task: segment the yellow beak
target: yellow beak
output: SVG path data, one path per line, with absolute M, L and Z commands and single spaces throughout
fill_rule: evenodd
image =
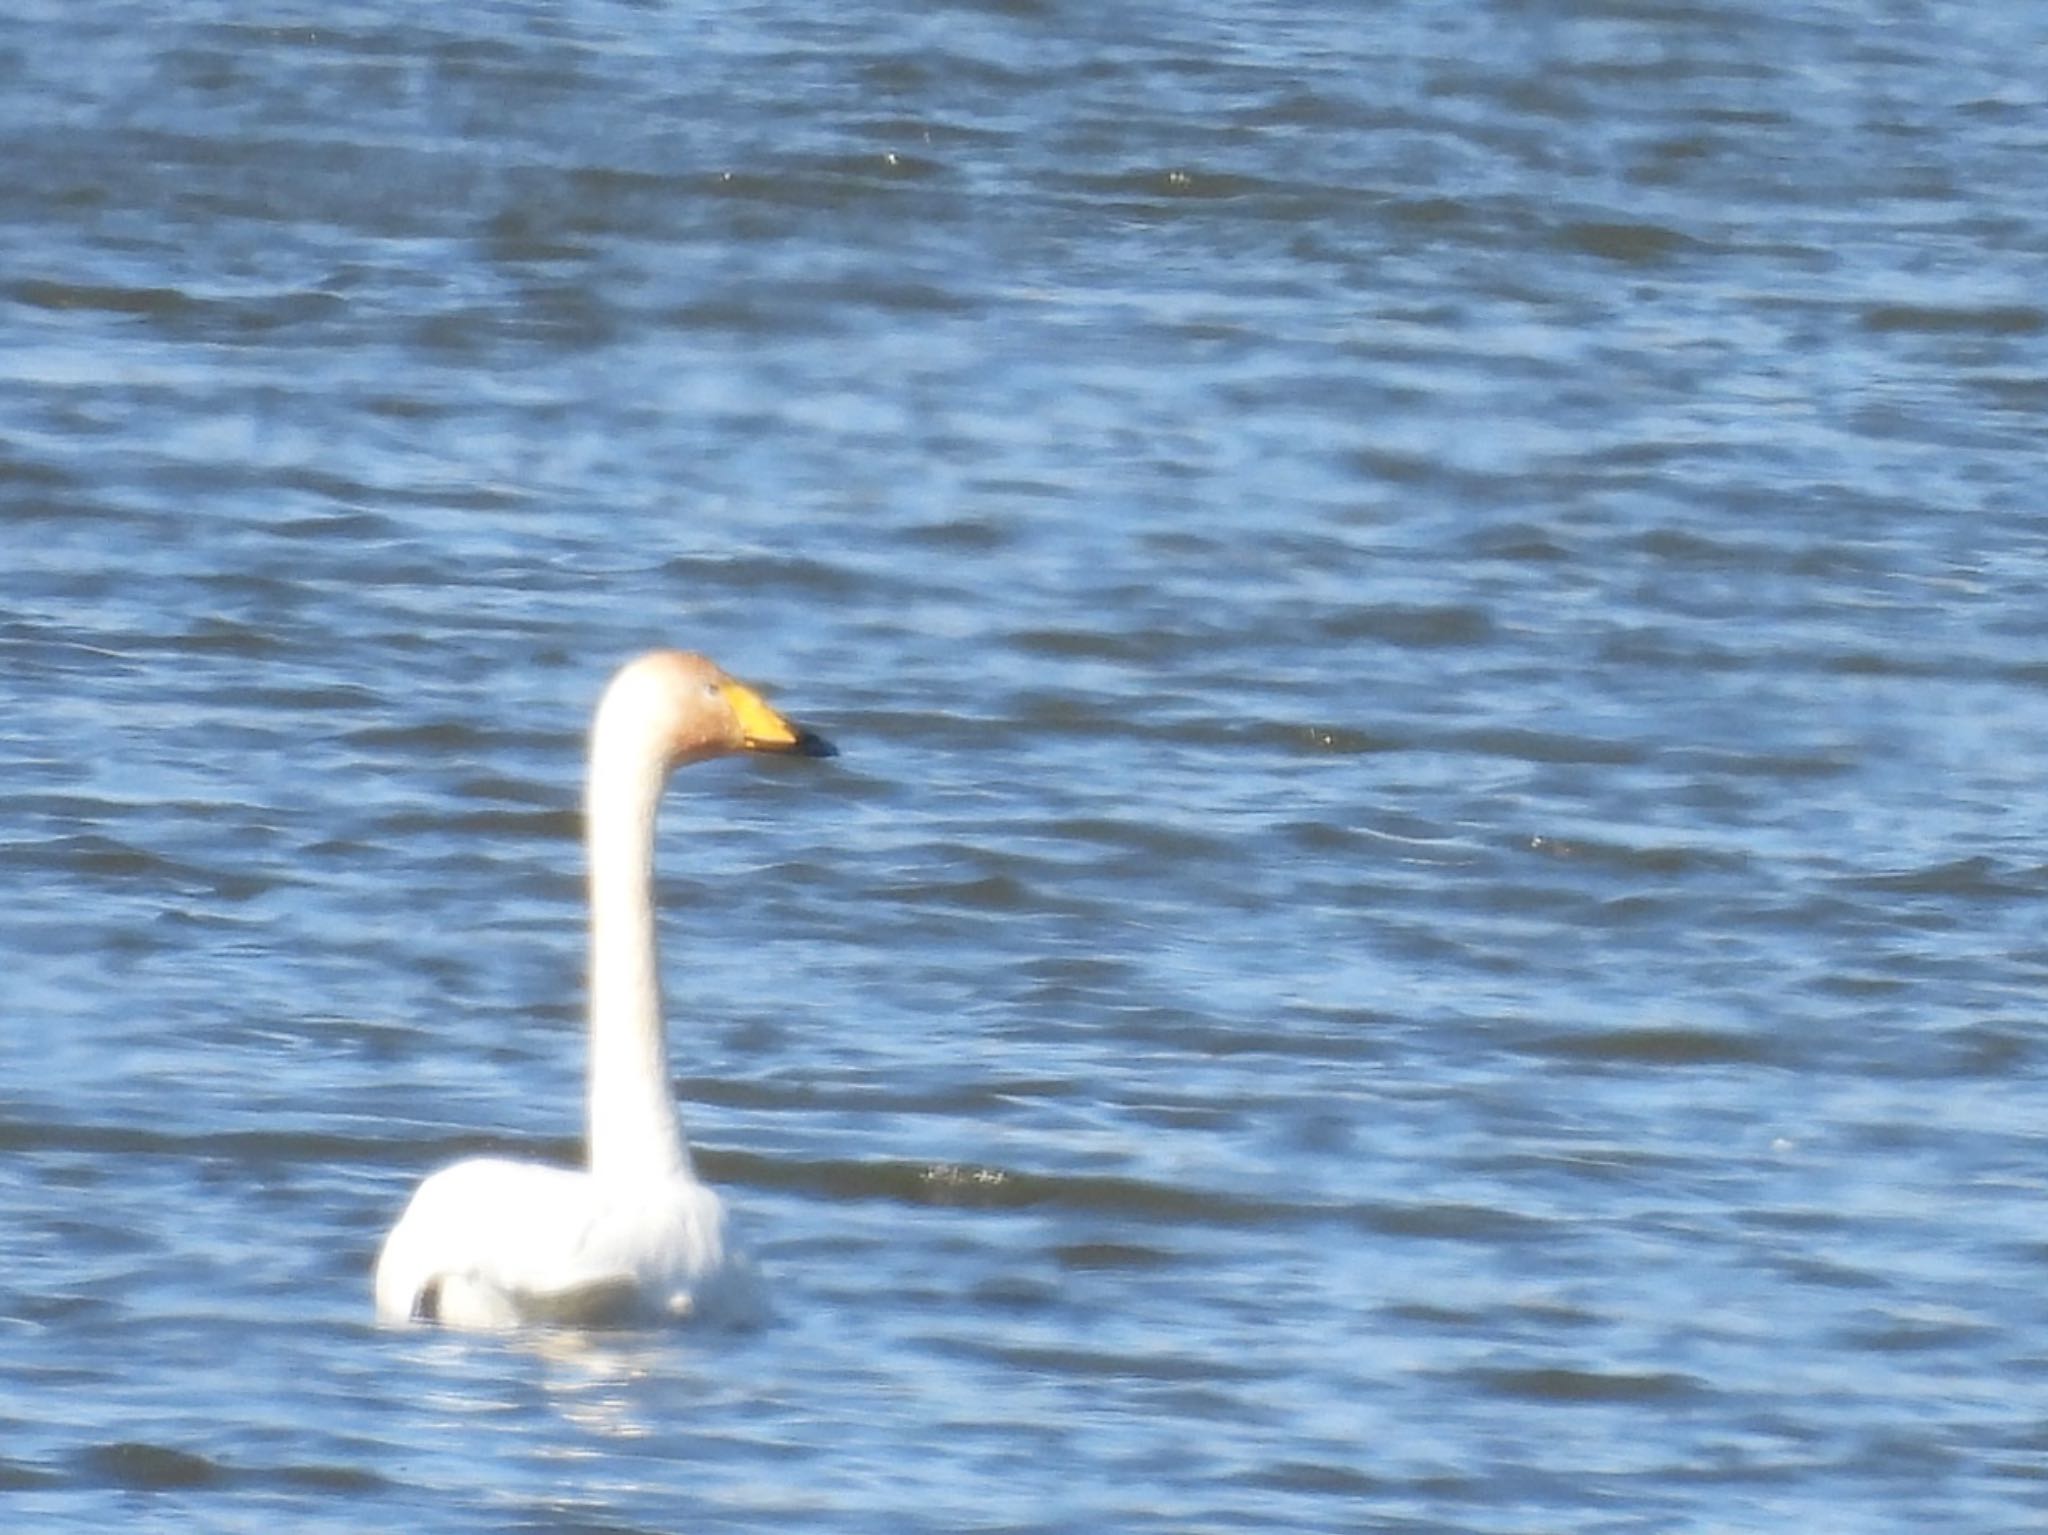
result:
M 744 750 L 821 757 L 836 756 L 836 749 L 821 736 L 789 720 L 771 707 L 752 689 L 743 684 L 729 680 L 721 684 L 721 689 L 739 724 Z

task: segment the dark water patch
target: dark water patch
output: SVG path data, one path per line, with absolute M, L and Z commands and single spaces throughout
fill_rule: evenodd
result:
M 1383 485 L 1406 491 L 1428 491 L 1453 499 L 1465 499 L 1484 504 L 1495 504 L 1515 493 L 1511 474 L 1461 465 L 1452 459 L 1418 451 L 1383 446 L 1359 449 L 1339 455 L 1340 464 L 1353 476 L 1368 485 Z
M 1170 215 L 1177 203 L 1204 205 L 1260 198 L 1292 201 L 1306 197 L 1327 201 L 1331 194 L 1295 184 L 1273 182 L 1189 165 L 1132 169 L 1100 174 L 1069 174 L 1048 179 L 1049 183 L 1078 201 L 1097 204 L 1134 220 L 1149 221 Z
M 1641 534 L 1635 542 L 1639 551 L 1665 563 L 1709 569 L 1737 569 L 1750 573 L 1773 564 L 1783 551 L 1777 546 L 1704 534 L 1692 529 L 1658 527 Z
M 1378 214 L 1397 226 L 1405 226 L 1423 234 L 1437 237 L 1460 232 L 1478 232 L 1491 226 L 1491 215 L 1484 203 L 1448 195 L 1391 195 L 1379 203 Z
M 249 1466 L 230 1468 L 213 1459 L 177 1447 L 140 1441 L 120 1441 L 91 1447 L 76 1457 L 83 1474 L 129 1491 L 158 1492 L 220 1487 L 224 1485 L 267 1486 L 331 1495 L 356 1495 L 381 1490 L 392 1484 L 382 1474 L 362 1466 L 313 1463 L 288 1463 L 272 1467 Z M 55 1477 L 41 1473 L 39 1482 L 20 1485 L 45 1485 Z
M 907 542 L 923 548 L 970 554 L 987 554 L 1012 545 L 1017 540 L 1017 530 L 1008 521 L 989 516 L 955 515 L 905 528 L 901 536 Z M 988 493 L 998 493 L 993 487 L 983 486 Z
M 1651 748 L 1636 743 L 1578 735 L 1564 735 L 1526 729 L 1491 727 L 1454 733 L 1444 744 L 1483 756 L 1496 756 L 1537 763 L 1612 766 L 1636 766 L 1651 760 Z
M 1116 1020 L 1119 1035 L 1140 1042 L 1154 1042 L 1193 1054 L 1218 1059 L 1267 1057 L 1354 1065 L 1386 1058 L 1394 1047 L 1389 1035 L 1400 1032 L 1406 1021 L 1397 1015 L 1333 1004 L 1324 1008 L 1296 1000 L 1283 1016 L 1264 1026 L 1246 1027 L 1217 1020 L 1198 1010 L 1132 1013 L 1126 1010 Z
M 957 1083 L 935 1082 L 906 1087 L 867 1078 L 841 1080 L 754 1078 L 735 1079 L 694 1076 L 680 1079 L 677 1088 L 685 1101 L 756 1111 L 819 1113 L 945 1115 L 981 1120 L 1019 1102 L 1071 1099 L 1075 1092 L 1075 1082 L 1064 1078 L 993 1075 Z M 706 1150 L 705 1155 L 715 1164 L 721 1153 Z
M 498 308 L 449 309 L 422 318 L 414 326 L 408 341 L 426 354 L 454 366 L 507 346 L 573 353 L 592 352 L 619 341 L 625 333 L 627 320 L 621 313 L 604 306 L 585 290 L 570 284 L 535 285 L 518 309 L 509 314 Z
M 796 1191 L 836 1199 L 855 1199 L 973 1210 L 1061 1209 L 1132 1221 L 1253 1228 L 1338 1222 L 1394 1233 L 1488 1240 L 1506 1230 L 1520 1231 L 1537 1223 L 1504 1214 L 1447 1207 L 1360 1210 L 1349 1205 L 1249 1196 L 1133 1178 L 1080 1174 L 1040 1174 L 981 1164 L 938 1162 L 803 1160 L 729 1150 L 699 1158 L 723 1182 Z
M 1103 719 L 1102 731 L 1151 742 L 1189 747 L 1272 752 L 1306 756 L 1340 756 L 1367 755 L 1412 748 L 1418 743 L 1414 737 L 1385 735 L 1332 721 L 1309 722 L 1249 709 L 1243 714 L 1172 717 L 1156 709 L 1141 719 L 1114 712 L 1086 717 Z
M 1017 875 L 1004 872 L 956 879 L 910 881 L 891 887 L 886 894 L 891 901 L 908 906 L 988 916 L 1025 912 L 1044 912 L 1055 907 L 1071 912 L 1079 909 L 1070 901 L 1052 901 L 1045 892 Z
M 1543 565 L 1565 563 L 1573 557 L 1572 546 L 1557 536 L 1556 530 L 1529 522 L 1511 521 L 1489 526 L 1465 538 L 1465 546 L 1475 557 L 1513 562 Z
M 1100 1241 L 1096 1242 L 1062 1244 L 1053 1249 L 1053 1255 L 1062 1268 L 1084 1271 L 1147 1271 L 1167 1267 L 1177 1261 L 1175 1256 L 1158 1248 L 1125 1242 Z
M 1422 606 L 1380 604 L 1327 615 L 1316 623 L 1317 634 L 1329 641 L 1373 640 L 1401 647 L 1420 648 L 1488 644 L 1494 633 L 1491 616 L 1483 607 L 1461 604 Z
M 1119 632 L 1106 630 L 1063 629 L 1021 631 L 1007 637 L 1007 645 L 1020 653 L 1055 660 L 1090 660 L 1127 663 L 1142 661 L 1179 648 L 1178 637 L 1156 631 Z
M 1172 825 L 1156 819 L 1101 816 L 1066 816 L 1048 822 L 1043 829 L 1044 837 L 1058 843 L 1067 843 L 1171 862 L 1229 854 L 1236 845 L 1232 839 L 1201 834 L 1181 825 Z
M 1553 1297 L 1539 1297 L 1512 1303 L 1501 1308 L 1495 1313 L 1534 1330 L 1549 1331 L 1560 1328 L 1585 1329 L 1603 1326 L 1609 1319 L 1604 1312 Z
M 1836 969 L 1831 969 L 1806 981 L 1816 992 L 1857 1001 L 1863 1001 L 1898 996 L 1912 990 L 1915 984 L 1911 977 Z M 1850 909 L 1840 905 L 1821 907 L 1816 902 L 1810 909 L 1824 909 L 1839 922 L 1849 926 L 1856 925 Z
M 335 712 L 356 716 L 361 714 L 385 712 L 388 707 L 388 696 L 366 686 L 343 678 L 323 683 L 237 690 L 234 697 L 246 706 L 272 713 L 280 719 L 295 719 Z
M 1744 1225 L 1758 1231 L 1772 1233 L 1790 1233 L 1801 1236 L 1842 1234 L 1849 1228 L 1851 1218 L 1839 1210 L 1810 1206 L 1773 1206 L 1748 1209 L 1738 1212 L 1737 1217 Z
M 295 541 L 329 539 L 338 540 L 352 549 L 396 541 L 404 537 L 402 526 L 390 516 L 351 505 L 317 515 L 280 518 L 268 524 L 267 532 L 272 536 Z M 353 480 L 321 471 L 299 470 L 296 482 L 303 488 L 343 503 L 371 499 L 370 487 Z
M 556 1494 L 535 1500 L 540 1504 L 540 1512 L 514 1512 L 501 1527 L 511 1535 L 669 1535 L 675 1526 L 658 1520 L 627 1522 L 597 1514 L 586 1516 L 579 1514 L 564 1495 Z M 774 1456 L 770 1447 L 752 1446 L 749 1451 Z M 762 1500 L 751 1496 L 745 1503 L 751 1509 L 758 1509 Z
M 173 204 L 178 219 L 241 221 L 272 228 L 356 228 L 399 239 L 467 235 L 471 210 L 503 174 L 435 151 L 390 144 L 377 145 L 279 132 L 251 132 L 237 140 L 237 154 L 224 161 L 213 134 L 129 127 L 117 144 L 107 143 L 93 163 L 102 169 L 118 167 L 105 191 L 132 206 Z
M 1168 1383 L 1222 1379 L 1252 1380 L 1264 1373 L 1261 1365 L 1217 1358 L 1209 1351 L 1185 1354 L 1143 1353 L 1127 1350 L 1074 1348 L 1000 1344 L 985 1341 L 970 1350 L 976 1354 L 989 1354 L 1024 1372 L 1081 1380 L 1116 1379 Z
M 1019 1209 L 1055 1203 L 1080 1208 L 1112 1207 L 1136 1214 L 1159 1208 L 1188 1210 L 1202 1203 L 1199 1195 L 1122 1180 L 1079 1180 L 1052 1178 L 995 1167 L 952 1163 L 869 1162 L 771 1160 L 736 1152 L 726 1160 L 737 1179 L 754 1184 L 800 1190 L 830 1197 L 876 1199 L 900 1203 L 978 1209 Z
M 367 1467 L 343 1464 L 292 1463 L 270 1468 L 251 1468 L 245 1478 L 251 1482 L 322 1494 L 348 1496 L 377 1492 L 394 1485 L 389 1478 Z
M 685 591 L 711 586 L 739 595 L 762 592 L 790 593 L 844 600 L 855 593 L 872 594 L 872 573 L 815 557 L 754 552 L 727 555 L 694 553 L 670 558 L 659 567 L 664 577 Z
M 62 1485 L 66 1479 L 62 1473 L 33 1464 L 0 1456 L 0 1491 L 27 1491 L 52 1488 Z
M 823 172 L 786 161 L 770 165 L 738 163 L 699 175 L 694 186 L 699 195 L 788 212 L 844 208 L 848 198 L 849 177 L 828 169 Z M 758 237 L 766 231 L 748 229 L 746 233 Z M 798 311 L 793 308 L 785 311 L 793 317 Z
M 2000 1021 L 1971 1022 L 1951 1029 L 1909 1025 L 1874 1037 L 1886 1040 L 1882 1048 L 1869 1047 L 1849 1053 L 1857 1072 L 1873 1081 L 1948 1082 L 2023 1080 L 2041 1053 L 2023 1013 Z M 1930 978 L 1923 964 L 1903 963 L 1903 974 L 1889 976 L 1823 975 L 1811 983 L 1816 991 L 1845 998 L 1862 1006 L 1869 1014 L 1866 1031 L 1925 1011 L 1923 999 Z
M 1556 1034 L 1512 1046 L 1521 1052 L 1553 1059 L 1630 1066 L 1686 1067 L 1772 1064 L 1777 1053 L 1764 1041 L 1719 1030 L 1676 1027 L 1644 1027 L 1584 1033 Z
M 1555 1222 L 1501 1208 L 1450 1202 L 1428 1202 L 1408 1204 L 1377 1202 L 1360 1206 L 1354 1213 L 1355 1224 L 1373 1234 L 1440 1241 L 1495 1244 L 1533 1241 L 1554 1234 Z
M 2048 330 L 2048 311 L 2032 305 L 1944 306 L 1898 304 L 1879 304 L 1868 307 L 1863 314 L 1864 327 L 1876 333 L 1977 334 L 1992 336 L 2034 336 Z
M 1358 728 L 1331 724 L 1281 725 L 1276 723 L 1265 726 L 1260 734 L 1268 738 L 1275 737 L 1301 754 L 1342 756 L 1367 755 L 1397 750 L 1410 743 L 1393 736 Z
M 341 743 L 360 751 L 389 752 L 398 756 L 463 761 L 492 757 L 506 750 L 527 743 L 527 738 L 506 732 L 486 730 L 461 719 L 439 719 L 359 727 L 341 731 L 337 738 Z
M 864 137 L 880 144 L 919 144 L 999 151 L 1013 142 L 1013 136 L 999 126 L 973 121 L 963 114 L 949 117 L 881 114 L 854 120 L 848 125 Z M 928 68 L 939 65 L 951 79 L 982 78 L 995 85 L 1017 84 L 1017 75 L 1007 70 L 986 67 L 986 61 L 976 60 L 952 50 L 943 55 L 914 58 L 905 54 L 877 61 L 869 67 L 877 74 L 905 70 L 914 81 L 923 79 Z
M 97 1480 L 130 1490 L 149 1491 L 203 1488 L 220 1485 L 230 1478 L 225 1468 L 203 1456 L 171 1446 L 135 1441 L 120 1441 L 89 1447 L 79 1457 L 82 1472 Z
M 6 296 L 30 307 L 61 311 L 89 311 L 163 319 L 189 314 L 204 306 L 183 291 L 164 288 L 126 288 L 27 278 L 6 285 Z
M 154 850 L 98 833 L 82 833 L 47 839 L 0 842 L 0 862 L 38 871 L 60 871 L 116 883 L 143 881 L 190 883 L 205 879 L 204 874 L 192 866 Z
M 1019 964 L 1019 974 L 1032 985 L 1045 988 L 1049 995 L 1096 994 L 1119 995 L 1126 993 L 1135 982 L 1138 972 L 1133 960 L 1122 956 L 1091 952 L 1030 957 Z
M 1026 475 L 976 472 L 964 480 L 964 488 L 976 496 L 984 496 L 999 502 L 1023 501 L 1029 503 L 1068 503 L 1076 493 L 1072 481 L 1053 475 Z
M 350 315 L 348 302 L 342 295 L 318 289 L 264 293 L 247 293 L 209 299 L 204 308 L 177 317 L 196 334 L 217 345 L 249 348 L 253 351 L 287 345 L 316 345 L 333 330 L 333 323 Z
M 395 421 L 421 426 L 443 422 L 457 417 L 464 408 L 449 398 L 418 392 L 403 391 L 395 386 L 382 391 L 366 395 L 360 401 L 361 408 L 373 415 Z M 328 481 L 311 483 L 300 481 L 306 488 L 325 493 L 332 493 L 326 486 L 344 486 L 350 483 L 346 479 L 335 477 Z
M 1971 659 L 1857 647 L 1827 653 L 1816 658 L 1815 664 L 1825 670 L 1852 677 L 1895 678 L 1932 678 L 1944 676 L 1968 676 L 1974 679 L 1983 675 L 1983 667 Z
M 1640 1404 L 1673 1405 L 1699 1400 L 1706 1394 L 1700 1382 L 1689 1376 L 1670 1372 L 1603 1372 L 1564 1367 L 1486 1368 L 1465 1371 L 1462 1377 L 1487 1394 L 1560 1406 Z
M 441 810 L 378 816 L 371 826 L 377 840 L 383 844 L 403 843 L 431 836 L 446 836 L 464 839 L 550 843 L 579 841 L 583 832 L 581 811 L 562 809 L 509 810 Z M 488 864 L 471 865 L 488 869 Z
M 1939 1035 L 1934 1042 L 1938 1062 L 1930 1066 L 1927 1075 L 1965 1078 L 2018 1079 L 2040 1061 L 2043 1041 L 2026 1018 L 2014 1018 L 2003 1022 L 1992 1020 L 1967 1024 Z
M 381 558 L 365 571 L 384 583 L 484 585 L 491 571 L 474 569 L 457 576 L 429 558 L 423 558 L 416 539 L 409 538 L 388 517 L 360 510 L 367 502 L 394 508 L 412 506 L 434 513 L 464 510 L 478 513 L 519 511 L 531 503 L 525 488 L 500 481 L 457 481 L 435 474 L 422 475 L 410 464 L 378 480 L 359 479 L 325 464 L 279 469 L 277 484 L 321 501 L 337 503 L 341 510 L 279 520 L 275 527 L 282 536 L 298 539 L 339 536 L 349 539 L 352 552 L 376 552 Z M 529 565 L 521 565 L 521 575 L 532 580 L 536 570 Z
M 0 491 L 9 495 L 8 509 L 10 517 L 18 514 L 17 508 L 33 509 L 35 502 L 17 502 L 13 498 L 22 491 L 47 493 L 80 488 L 85 482 L 73 472 L 28 455 L 19 444 L 0 443 Z
M 1835 779 L 1854 771 L 1858 764 L 1854 753 L 1807 752 L 1760 749 L 1738 751 L 1725 748 L 1690 745 L 1675 745 L 1665 750 L 1663 760 L 1672 770 L 1706 783 L 1726 776 L 1771 778 L 1798 781 Z
M 1998 901 L 2040 898 L 2044 892 L 2038 872 L 2022 877 L 1989 856 L 1976 855 L 1895 872 L 1845 877 L 1835 882 L 1836 889 L 1881 894 Z
M 1006 1274 L 992 1276 L 977 1282 L 970 1293 L 975 1306 L 1011 1313 L 1044 1312 L 1057 1306 L 1061 1298 L 1060 1286 L 1048 1280 L 1026 1275 Z
M 1126 1109 L 1136 1123 L 1179 1131 L 1223 1130 L 1241 1126 L 1256 1109 L 1255 1105 L 1218 1105 L 1207 1103 L 1153 1103 L 1129 1104 Z
M 479 774 L 450 784 L 447 791 L 453 796 L 524 806 L 543 811 L 556 818 L 556 826 L 550 835 L 559 835 L 565 826 L 571 837 L 580 835 L 581 822 L 580 813 L 561 809 L 562 790 L 560 786 L 487 774 Z
M 1285 842 L 1290 848 L 1322 857 L 1347 858 L 1370 856 L 1379 841 L 1368 831 L 1319 819 L 1282 823 L 1272 828 L 1271 834 Z
M 58 1331 L 70 1328 L 93 1328 L 112 1323 L 120 1313 L 120 1304 L 109 1298 L 66 1290 L 41 1292 L 25 1289 L 18 1297 L 10 1320 Z M 100 1380 L 100 1366 L 79 1360 L 60 1368 L 46 1367 L 51 1387 L 92 1384 Z M 76 1222 L 76 1230 L 91 1230 L 90 1222 Z M 69 1181 L 53 1178 L 51 1182 L 68 1187 Z
M 1840 1330 L 1836 1339 L 1844 1348 L 1892 1353 L 1938 1352 L 1969 1347 L 1982 1341 L 1989 1330 L 1984 1321 L 1966 1316 L 1881 1312 Z
M 2048 374 L 1993 374 L 1979 373 L 1963 381 L 1966 387 L 1982 395 L 1994 408 L 2016 413 L 2029 428 L 2041 414 L 2048 411 Z
M 1850 1462 L 1861 1466 L 1878 1486 L 1889 1484 L 1907 1495 L 1928 1485 L 1955 1478 L 1962 1467 L 1975 1461 L 1981 1449 L 1976 1443 L 1960 1444 L 1889 1425 L 1873 1429 L 1859 1438 Z
M 1734 644 L 1691 633 L 1682 638 L 1662 624 L 1647 624 L 1612 630 L 1602 636 L 1596 653 L 1602 662 L 1616 665 L 1651 668 L 1679 675 L 1720 672 L 1739 673 L 1761 670 L 1765 664 L 1751 652 Z
M 1764 1261 L 1793 1282 L 1832 1291 L 1883 1291 L 1892 1287 L 1886 1275 L 1860 1263 L 1849 1261 L 1839 1256 L 1810 1250 L 1774 1254 Z
M 1243 1478 L 1246 1485 L 1278 1493 L 1297 1493 L 1323 1497 L 1341 1497 L 1354 1498 L 1380 1495 L 1390 1490 L 1389 1482 L 1353 1467 L 1325 1461 L 1291 1460 L 1263 1468 Z
M 1554 236 L 1559 248 L 1626 265 L 1644 267 L 1661 265 L 1693 246 L 1693 241 L 1680 231 L 1661 225 L 1637 222 L 1579 221 L 1563 225 Z
M 809 169 L 832 181 L 854 184 L 869 180 L 885 182 L 915 182 L 935 179 L 946 173 L 944 161 L 891 148 L 879 148 L 854 154 L 822 156 L 804 162 Z
M 1534 834 L 1516 845 L 1547 859 L 1630 875 L 1675 879 L 1708 872 L 1733 872 L 1744 868 L 1747 862 L 1743 855 L 1686 845 L 1640 846 L 1581 837 L 1568 837 Z

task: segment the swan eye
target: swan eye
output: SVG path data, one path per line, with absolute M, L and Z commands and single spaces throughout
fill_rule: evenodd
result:
M 722 690 L 717 682 L 705 682 L 704 687 L 704 694 L 707 699 L 717 699 L 722 697 Z

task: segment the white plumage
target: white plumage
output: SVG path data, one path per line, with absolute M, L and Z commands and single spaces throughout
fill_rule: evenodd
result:
M 831 756 L 823 739 L 793 724 L 703 657 L 662 650 L 622 667 L 606 690 L 592 727 L 585 805 L 591 917 L 586 1169 L 497 1158 L 468 1159 L 424 1180 L 382 1248 L 374 1277 L 379 1318 L 474 1328 L 637 1323 L 689 1316 L 743 1318 L 758 1305 L 751 1267 L 728 1244 L 723 1203 L 695 1174 L 670 1092 L 655 937 L 652 867 L 656 810 L 668 772 L 677 765 L 744 750 Z

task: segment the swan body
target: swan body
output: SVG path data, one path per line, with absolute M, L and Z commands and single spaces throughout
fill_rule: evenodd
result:
M 373 1284 L 379 1319 L 487 1329 L 539 1324 L 598 1325 L 649 1322 L 688 1316 L 743 1318 L 756 1306 L 750 1267 L 728 1243 L 723 1203 L 697 1179 L 671 1096 L 655 939 L 652 859 L 657 806 L 669 771 L 676 766 L 741 751 L 831 756 L 832 748 L 701 656 L 660 650 L 631 661 L 610 681 L 592 724 L 585 804 L 590 900 L 589 1055 L 587 1097 L 587 1167 L 580 1169 L 500 1158 L 473 1158 L 442 1169 L 423 1181 L 380 1251 Z

